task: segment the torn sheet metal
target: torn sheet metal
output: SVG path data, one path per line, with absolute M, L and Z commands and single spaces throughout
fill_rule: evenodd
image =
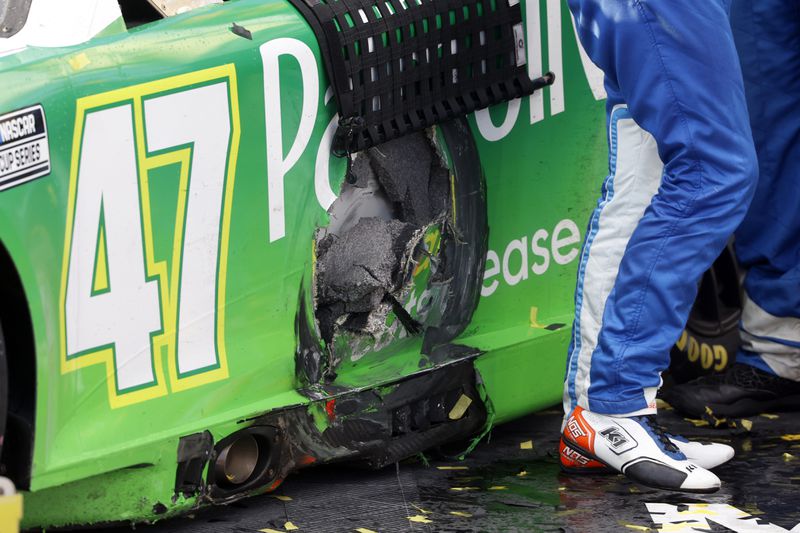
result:
M 271 460 L 268 475 L 255 482 L 248 482 L 238 488 L 219 486 L 210 469 L 206 487 L 200 496 L 214 502 L 232 501 L 267 487 L 274 490 L 291 471 L 314 464 L 348 461 L 371 468 L 380 468 L 415 455 L 421 450 L 441 445 L 450 440 L 468 438 L 486 425 L 487 409 L 478 392 L 478 378 L 471 361 L 461 361 L 446 365 L 388 386 L 362 391 L 344 392 L 334 398 L 315 400 L 309 404 L 270 413 L 248 421 L 249 426 L 242 431 L 268 434 L 270 444 L 276 448 L 270 453 L 281 460 Z M 466 406 L 461 417 L 455 420 L 448 416 L 464 397 L 477 399 Z M 223 440 L 215 448 L 225 445 Z
M 469 322 L 477 302 L 487 236 L 484 190 L 480 166 L 472 137 L 464 121 L 454 121 L 439 128 L 412 134 L 354 155 L 339 197 L 329 208 L 330 223 L 316 232 L 314 269 L 304 286 L 296 327 L 298 339 L 297 374 L 302 386 L 335 382 L 341 364 L 354 363 L 367 355 L 393 357 L 401 375 L 410 373 L 399 366 L 415 371 L 462 357 L 476 356 L 477 350 L 449 344 Z M 422 345 L 402 344 L 405 339 L 419 339 Z M 406 354 L 408 361 L 402 363 L 398 353 Z
M 342 195 L 331 207 L 331 227 L 320 229 L 317 236 L 317 316 L 325 343 L 331 343 L 339 329 L 379 336 L 394 301 L 403 298 L 414 278 L 413 272 L 421 260 L 433 251 L 416 249 L 425 235 L 435 224 L 439 227 L 447 216 L 448 175 L 427 136 L 420 133 L 395 140 L 357 155 L 349 173 L 350 177 L 343 187 Z

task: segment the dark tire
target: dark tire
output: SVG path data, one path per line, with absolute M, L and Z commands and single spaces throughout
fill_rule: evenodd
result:
M 485 182 L 477 147 L 467 122 L 466 118 L 458 118 L 439 125 L 449 156 L 455 181 L 452 187 L 454 195 L 451 199 L 455 210 L 453 223 L 443 249 L 447 271 L 439 276 L 448 280 L 448 300 L 442 307 L 447 310 L 440 324 L 427 330 L 425 334 L 423 352 L 429 353 L 437 347 L 454 339 L 468 326 L 479 301 L 488 246 L 488 213 Z
M 3 335 L 2 329 L 0 326 L 0 456 L 2 456 L 3 445 L 5 440 L 5 436 L 8 410 L 8 370 L 5 341 Z
M 733 363 L 740 344 L 738 325 L 741 314 L 741 293 L 740 272 L 736 261 L 732 242 L 730 243 L 702 278 L 697 297 L 682 335 L 671 351 L 670 377 L 677 383 L 683 383 L 702 376 L 725 371 Z

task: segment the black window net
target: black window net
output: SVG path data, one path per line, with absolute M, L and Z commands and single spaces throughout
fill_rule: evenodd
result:
M 532 81 L 527 75 L 520 0 L 291 0 L 309 22 L 317 37 L 337 102 L 340 120 L 333 146 L 334 154 L 341 155 L 356 152 L 449 119 L 505 101 L 528 95 L 554 81 L 551 73 Z

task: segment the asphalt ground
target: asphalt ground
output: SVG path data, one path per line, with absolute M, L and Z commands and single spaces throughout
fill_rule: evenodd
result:
M 254 497 L 223 507 L 208 508 L 184 517 L 167 520 L 151 526 L 139 525 L 135 529 L 141 533 L 304 532 L 596 532 L 701 531 L 778 532 L 790 530 L 800 522 L 800 414 L 767 414 L 736 422 L 736 428 L 710 420 L 688 421 L 669 409 L 660 410 L 661 422 L 673 432 L 695 439 L 728 442 L 736 448 L 735 460 L 715 470 L 724 483 L 720 491 L 711 495 L 690 495 L 649 489 L 635 484 L 620 475 L 570 476 L 560 473 L 556 446 L 561 413 L 555 408 L 494 428 L 489 441 L 481 443 L 465 461 L 449 461 L 432 452 L 378 471 L 366 471 L 343 465 L 312 468 L 291 475 L 274 494 Z M 131 528 L 114 528 L 112 533 L 123 533 Z

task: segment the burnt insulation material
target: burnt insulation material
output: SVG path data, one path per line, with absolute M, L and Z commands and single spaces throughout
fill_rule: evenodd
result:
M 428 138 L 423 134 L 415 134 L 396 139 L 369 150 L 369 157 L 377 177 L 390 200 L 400 206 L 403 220 L 422 226 L 428 224 L 436 213 L 432 212 L 429 189 L 434 151 Z
M 395 275 L 406 247 L 417 228 L 412 225 L 397 220 L 385 221 L 378 218 L 361 218 L 351 230 L 341 236 L 330 235 L 319 243 L 318 271 L 319 283 L 318 302 L 322 304 L 345 303 L 345 312 L 364 312 L 376 307 L 381 301 L 385 293 L 393 288 Z
M 318 287 L 317 297 L 318 311 L 317 315 L 323 337 L 327 342 L 332 339 L 336 322 L 341 316 L 349 314 L 368 314 L 381 306 L 388 293 L 397 289 L 399 267 L 407 246 L 417 230 L 415 226 L 396 220 L 387 221 L 373 217 L 361 219 L 348 231 L 341 235 L 331 234 L 318 243 L 317 279 Z M 353 317 L 348 325 L 348 329 L 366 328 L 369 322 L 368 317 Z
M 433 214 L 447 212 L 450 206 L 450 171 L 436 162 L 432 167 L 428 191 L 428 200 Z
M 377 179 L 376 175 L 372 167 L 372 164 L 368 155 L 364 154 L 355 156 L 347 175 L 348 182 L 359 188 L 367 188 L 369 184 Z
M 339 197 L 329 209 L 331 224 L 326 228 L 321 228 L 317 237 L 316 314 L 322 337 L 328 344 L 333 338 L 337 325 L 354 332 L 375 333 L 396 301 L 394 293 L 401 290 L 409 275 L 408 269 L 412 264 L 407 260 L 421 238 L 424 228 L 445 217 L 449 203 L 449 170 L 443 167 L 435 147 L 425 133 L 416 133 L 356 154 Z

